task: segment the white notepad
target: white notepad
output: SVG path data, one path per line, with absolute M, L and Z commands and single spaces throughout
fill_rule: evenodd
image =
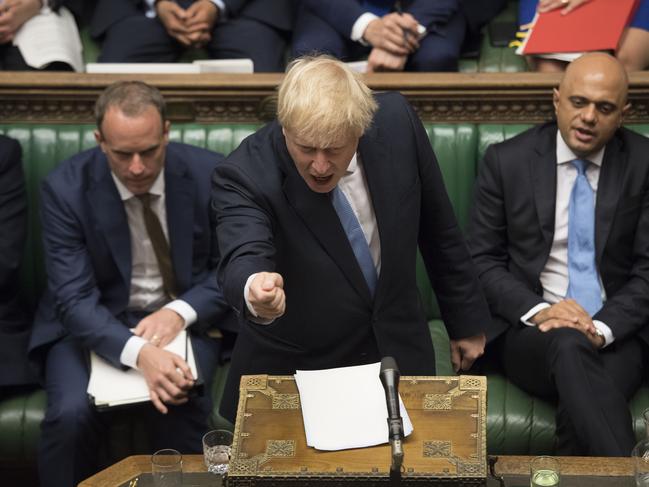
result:
M 366 365 L 313 371 L 296 371 L 295 378 L 299 392 L 306 436 L 308 446 L 321 450 L 338 450 L 373 446 L 388 442 L 387 408 L 384 390 L 379 378 L 380 363 Z M 399 397 L 401 415 L 403 419 L 405 436 L 412 434 L 413 426 L 403 403 Z
M 117 368 L 92 351 L 90 357 L 91 364 L 90 379 L 88 385 L 87 392 L 97 407 L 110 407 L 143 402 L 150 400 L 149 390 L 144 377 L 140 371 L 131 368 L 124 370 Z M 184 329 L 164 349 L 174 353 L 186 360 L 194 378 L 198 377 L 195 359 L 190 338 Z

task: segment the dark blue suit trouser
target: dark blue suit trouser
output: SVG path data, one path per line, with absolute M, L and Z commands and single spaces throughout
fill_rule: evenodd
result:
M 249 58 L 253 60 L 255 72 L 276 72 L 283 71 L 287 39 L 282 31 L 252 19 L 242 18 L 235 18 L 222 23 L 217 23 L 212 33 L 212 39 L 205 47 L 211 59 L 226 59 Z M 102 49 L 98 62 L 175 62 L 186 48 L 169 35 L 158 18 L 151 19 L 140 15 L 125 18 L 110 27 L 102 40 Z
M 102 468 L 98 453 L 108 441 L 112 412 L 99 412 L 90 404 L 86 391 L 89 378 L 86 353 L 75 338 L 66 337 L 52 346 L 47 355 L 45 367 L 45 387 L 47 395 L 47 410 L 41 426 L 41 438 L 39 446 L 38 464 L 41 487 L 73 487 Z M 197 338 L 192 336 L 194 351 L 205 383 L 203 396 L 191 398 L 185 405 L 169 407 L 168 415 L 162 415 L 149 403 L 130 407 L 141 412 L 153 451 L 164 448 L 173 448 L 183 453 L 202 453 L 202 436 L 208 428 L 207 419 L 212 410 L 211 383 L 218 357 L 219 344 L 207 338 Z
M 571 328 L 559 328 L 544 333 L 534 326 L 511 326 L 504 337 L 502 358 L 506 374 L 517 385 L 531 394 L 558 402 L 557 413 L 557 453 L 565 455 L 612 456 L 629 456 L 635 443 L 631 418 L 627 402 L 641 384 L 643 371 L 643 346 L 637 337 L 615 342 L 601 350 L 595 350 L 583 333 Z
M 367 47 L 342 36 L 328 23 L 305 8 L 300 8 L 293 36 L 293 56 L 297 57 L 305 54 L 324 53 L 329 54 L 344 61 L 353 61 L 364 58 L 369 54 L 371 47 Z M 421 40 L 419 49 L 410 56 L 405 67 L 405 71 L 429 71 L 433 72 L 448 71 L 457 71 L 460 54 L 466 30 L 466 21 L 462 12 L 457 12 L 446 25 L 441 27 L 439 32 L 429 32 L 427 36 Z

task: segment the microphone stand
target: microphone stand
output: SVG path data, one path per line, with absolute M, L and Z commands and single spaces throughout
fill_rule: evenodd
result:
M 391 357 L 384 357 L 381 362 L 380 379 L 385 391 L 386 401 L 388 413 L 388 437 L 391 447 L 391 463 L 389 476 L 391 485 L 397 486 L 401 484 L 401 471 L 404 457 L 403 444 L 404 434 L 403 421 L 400 415 L 398 388 L 400 373 L 395 360 Z

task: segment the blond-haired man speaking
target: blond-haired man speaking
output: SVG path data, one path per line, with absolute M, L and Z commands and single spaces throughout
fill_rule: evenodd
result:
M 255 373 L 292 374 L 297 369 L 316 369 L 371 363 L 388 354 L 395 357 L 404 375 L 430 375 L 435 373 L 433 346 L 416 283 L 416 257 L 418 243 L 453 343 L 453 358 L 456 369 L 468 369 L 475 358 L 482 354 L 488 309 L 444 187 L 441 173 L 422 124 L 404 98 L 395 93 L 375 95 L 342 63 L 327 57 L 297 59 L 289 67 L 278 94 L 278 119 L 245 140 L 213 174 L 213 213 L 222 261 L 218 273 L 227 301 L 241 314 L 242 328 L 236 344 L 221 411 L 226 418 L 235 418 L 240 375 Z

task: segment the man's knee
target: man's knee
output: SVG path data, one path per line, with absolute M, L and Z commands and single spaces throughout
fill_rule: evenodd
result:
M 582 356 L 586 354 L 591 354 L 596 353 L 596 350 L 584 333 L 574 328 L 564 327 L 548 331 L 550 341 L 548 351 L 548 358 L 552 360 L 559 358 L 573 358 Z
M 458 67 L 459 54 L 459 50 L 451 46 L 441 45 L 435 48 L 420 49 L 411 56 L 408 61 L 407 69 L 411 71 L 428 72 L 450 72 L 457 71 Z

